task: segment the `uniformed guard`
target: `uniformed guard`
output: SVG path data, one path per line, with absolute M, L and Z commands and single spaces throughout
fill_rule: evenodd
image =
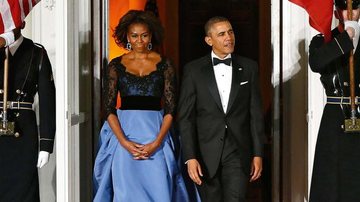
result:
M 335 0 L 335 17 L 339 20 L 339 24 L 332 32 L 332 40 L 325 43 L 323 35 L 317 35 L 312 40 L 309 49 L 309 62 L 311 69 L 321 75 L 320 79 L 327 95 L 327 103 L 324 109 L 319 131 L 316 148 L 315 155 L 310 194 L 310 202 L 341 202 L 360 201 L 360 134 L 359 130 L 348 131 L 345 126 L 345 121 L 354 118 L 354 120 L 359 119 L 359 105 L 358 105 L 360 93 L 360 46 L 358 45 L 360 30 L 358 22 L 360 14 L 360 0 L 353 0 L 351 4 L 352 8 L 351 19 L 348 15 L 347 4 L 347 0 Z M 354 83 L 354 110 L 352 113 L 351 100 L 351 84 L 349 67 L 351 63 L 349 57 L 353 51 Z
M 49 156 L 53 149 L 55 130 L 55 89 L 51 65 L 44 47 L 22 36 L 20 28 L 13 31 L 15 36 L 16 41 L 7 47 L 8 53 L 8 63 L 7 88 L 3 85 L 5 78 L 3 73 L 4 71 L 5 49 L 0 47 L 0 97 L 1 125 L 6 121 L 9 123 L 14 123 L 14 129 L 4 128 L 0 128 L 0 161 L 0 202 L 35 202 L 40 201 L 39 196 L 38 171 L 36 167 L 41 167 L 48 162 Z M 36 113 L 33 109 L 34 96 L 38 93 L 39 103 L 39 131 L 37 125 Z M 4 106 L 5 106 L 7 113 L 6 119 L 4 119 Z M 4 105 L 4 96 L 7 104 Z

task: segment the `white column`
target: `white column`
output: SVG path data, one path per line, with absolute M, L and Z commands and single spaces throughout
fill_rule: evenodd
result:
M 58 155 L 56 163 L 57 167 L 57 187 L 57 201 L 62 202 L 70 201 L 69 185 L 70 173 L 70 149 L 71 145 L 69 139 L 69 126 L 68 101 L 68 70 L 69 66 L 68 49 L 68 1 L 64 0 L 64 1 L 56 1 L 55 9 L 56 13 L 56 26 L 48 28 L 56 30 L 56 65 L 57 69 L 56 74 L 56 104 L 57 127 L 56 146 Z

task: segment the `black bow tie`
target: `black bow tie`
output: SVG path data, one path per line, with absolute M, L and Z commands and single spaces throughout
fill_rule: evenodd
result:
M 215 66 L 221 63 L 222 63 L 229 66 L 231 65 L 231 60 L 232 62 L 231 58 L 226 58 L 228 59 L 221 60 L 217 58 L 213 58 L 213 65 Z

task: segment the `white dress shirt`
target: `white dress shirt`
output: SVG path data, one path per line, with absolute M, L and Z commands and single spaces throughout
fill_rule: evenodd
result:
M 13 56 L 23 41 L 24 39 L 22 35 L 20 35 L 20 37 L 13 43 L 9 45 L 9 49 L 12 56 Z
M 226 113 L 228 104 L 231 87 L 232 77 L 232 66 L 229 66 L 223 63 L 221 63 L 214 66 L 213 67 L 217 85 L 224 113 Z M 211 54 L 212 58 L 216 58 L 220 59 L 212 50 Z M 223 59 L 231 58 L 231 53 L 224 58 Z

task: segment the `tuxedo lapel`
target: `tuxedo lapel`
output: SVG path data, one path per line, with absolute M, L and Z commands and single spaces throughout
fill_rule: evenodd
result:
M 243 69 L 242 67 L 237 60 L 236 60 L 234 55 L 232 55 L 232 82 L 231 87 L 228 104 L 226 113 L 228 113 L 232 106 L 237 96 L 239 91 L 240 85 Z
M 207 60 L 206 59 L 206 64 L 202 67 L 202 71 L 205 77 L 206 81 L 208 85 L 207 85 L 209 89 L 210 93 L 214 99 L 217 105 L 220 109 L 222 112 L 223 110 L 221 100 L 218 89 L 214 72 L 212 62 L 210 54 Z

